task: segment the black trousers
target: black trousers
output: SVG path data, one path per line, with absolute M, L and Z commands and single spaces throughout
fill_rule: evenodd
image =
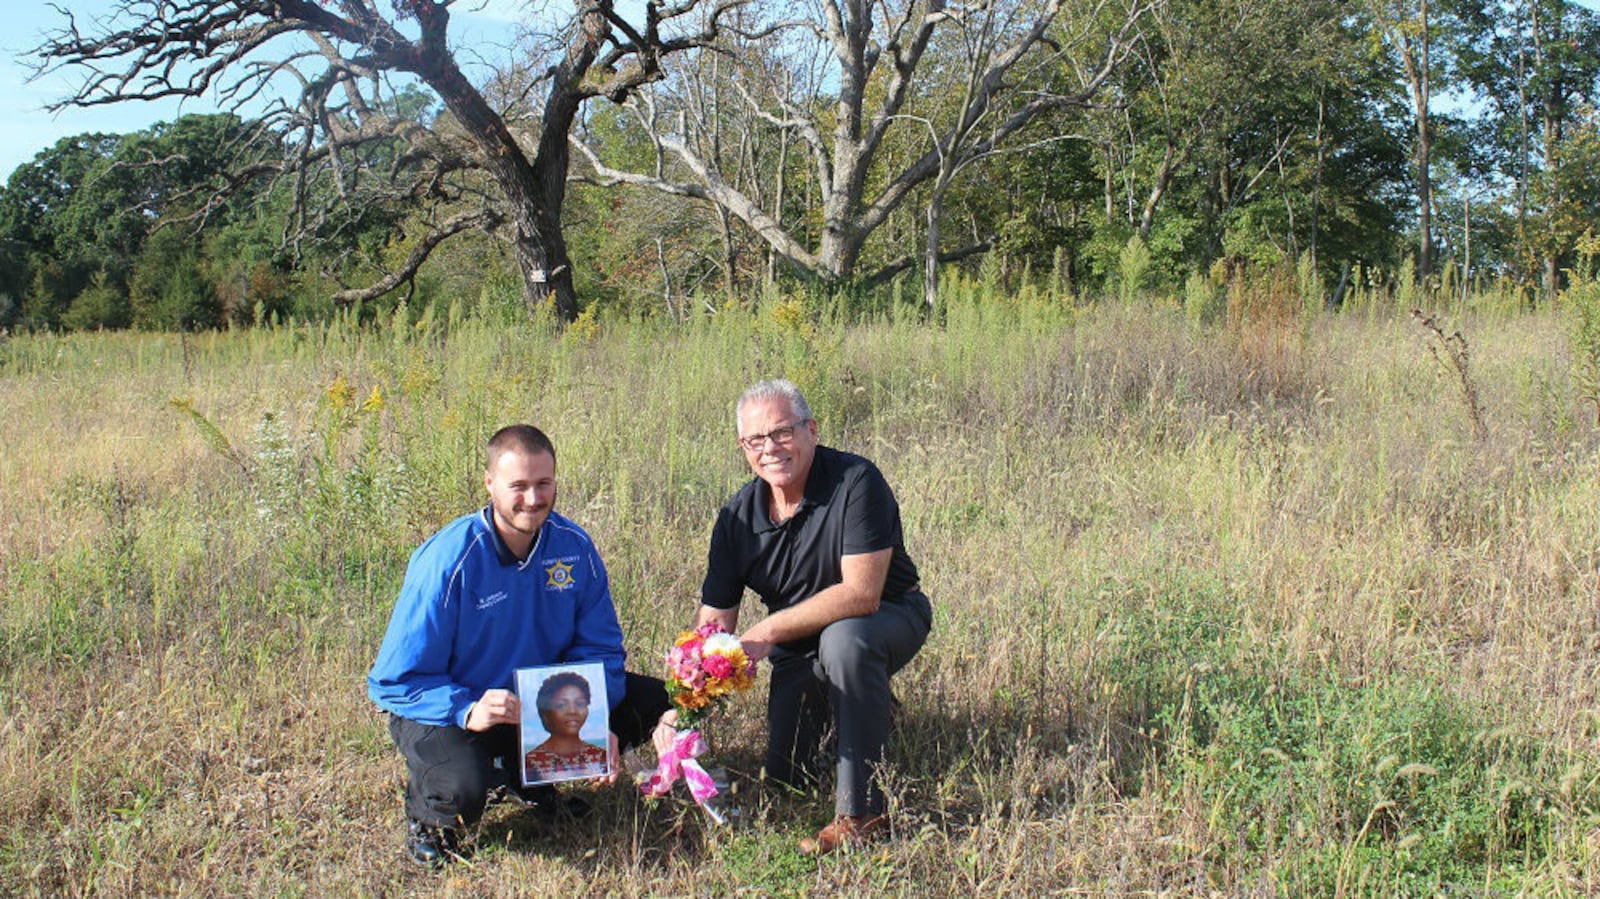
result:
M 479 734 L 454 726 L 426 725 L 391 714 L 389 731 L 407 764 L 406 812 L 409 818 L 433 827 L 460 828 L 475 824 L 482 815 L 489 793 L 497 787 L 519 788 L 521 759 L 519 729 L 513 725 L 499 725 Z M 623 750 L 646 741 L 659 719 L 670 706 L 662 680 L 629 672 L 626 676 L 625 698 L 610 712 L 609 725 Z
M 886 800 L 876 774 L 885 756 L 893 702 L 889 679 L 917 654 L 932 628 L 932 605 L 926 596 L 915 591 L 893 601 L 884 601 L 875 614 L 833 622 L 821 632 L 816 651 L 805 653 L 774 650 L 769 694 L 766 774 L 777 782 L 803 788 L 813 783 L 821 771 L 823 738 L 831 726 L 835 735 L 835 810 L 839 815 L 869 815 L 884 812 Z

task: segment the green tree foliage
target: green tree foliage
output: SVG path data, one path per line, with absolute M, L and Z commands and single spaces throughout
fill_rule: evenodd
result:
M 1481 107 L 1462 166 L 1467 175 L 1462 188 L 1499 208 L 1502 214 L 1483 218 L 1484 232 L 1477 239 L 1489 266 L 1518 274 L 1526 283 L 1539 282 L 1547 294 L 1560 286 L 1560 274 L 1572 265 L 1574 246 L 1585 225 L 1567 212 L 1585 203 L 1580 173 L 1562 171 L 1585 153 L 1567 143 L 1584 139 L 1584 119 L 1591 116 L 1600 92 L 1600 12 L 1563 0 L 1455 0 L 1451 7 L 1463 22 L 1452 54 L 1463 85 Z
M 1128 229 L 1141 233 L 1169 275 L 1203 269 L 1222 255 L 1277 261 L 1307 252 L 1330 258 L 1383 258 L 1396 216 L 1384 207 L 1393 203 L 1404 175 L 1397 88 L 1359 38 L 1358 24 L 1343 4 L 1313 0 L 1285 3 L 1256 0 L 1180 0 L 1166 5 L 1147 39 L 1144 67 L 1129 70 L 1122 86 L 1128 104 L 1098 115 L 1090 124 L 1101 143 L 1107 224 L 1119 231 L 1105 245 L 1120 251 Z
M 129 310 L 123 290 L 105 271 L 94 273 L 85 289 L 77 294 L 62 316 L 62 323 L 73 330 L 90 330 L 126 327 L 129 321 Z
M 1586 107 L 1565 124 L 1563 138 L 1551 155 L 1551 166 L 1534 185 L 1532 195 L 1540 211 L 1526 231 L 1530 252 L 1559 261 L 1563 271 L 1580 266 L 1584 239 L 1600 231 L 1600 115 L 1594 107 Z
M 218 323 L 221 319 L 219 300 L 202 273 L 199 253 L 189 235 L 174 228 L 165 228 L 151 235 L 133 270 L 129 285 L 129 297 L 133 323 L 139 327 L 157 330 L 186 330 Z
M 118 272 L 119 260 L 102 243 L 97 222 L 112 232 L 124 232 L 110 220 L 117 218 L 94 187 L 101 183 L 97 177 L 107 169 L 121 139 L 115 135 L 87 134 L 62 139 L 13 172 L 0 198 L 0 235 L 11 257 L 21 264 L 7 273 L 14 281 L 6 287 L 23 291 L 25 298 L 20 310 L 24 324 L 48 326 L 57 324 L 78 292 L 86 286 L 92 273 L 102 270 Z
M 149 271 L 160 263 L 143 258 L 150 235 L 169 228 L 175 233 L 156 250 L 158 255 L 170 255 L 174 246 L 195 244 L 197 223 L 225 226 L 237 208 L 217 204 L 215 191 L 222 186 L 235 151 L 256 134 L 244 123 L 230 115 L 188 116 L 128 135 L 88 134 L 65 138 L 15 171 L 0 194 L 0 244 L 20 263 L 5 290 L 27 283 L 21 308 L 24 325 L 79 328 L 124 327 L 131 323 L 167 326 L 182 318 L 189 325 L 216 324 L 215 316 L 148 317 L 129 308 L 130 280 L 141 267 Z
M 1014 290 L 1028 279 L 1080 297 L 1127 288 L 1125 252 L 1142 246 L 1139 287 L 1187 296 L 1190 274 L 1303 264 L 1335 292 L 1353 270 L 1372 283 L 1421 278 L 1423 154 L 1438 272 L 1452 292 L 1486 276 L 1549 292 L 1575 263 L 1578 240 L 1600 217 L 1595 101 L 1600 83 L 1600 14 L 1563 0 L 1428 0 L 1426 123 L 1419 123 L 1418 69 L 1406 69 L 1396 48 L 1419 37 L 1421 4 L 1300 0 L 1162 0 L 1150 3 L 1014 3 L 959 9 L 938 3 L 895 6 L 904 19 L 861 19 L 847 36 L 795 17 L 824 13 L 752 2 L 717 8 L 740 27 L 711 53 L 684 49 L 627 103 L 572 110 L 587 181 L 618 186 L 544 184 L 547 197 L 563 196 L 558 229 L 570 243 L 572 290 L 622 316 L 680 316 L 767 293 L 766 282 L 810 280 L 873 310 L 914 296 L 918 271 L 931 304 L 940 267 L 955 264 Z M 385 316 L 399 303 L 528 301 L 531 254 L 509 239 L 514 205 L 486 172 L 458 115 L 423 83 L 398 80 L 342 105 L 321 102 L 324 120 L 190 116 L 129 135 L 89 133 L 62 140 L 16 171 L 0 193 L 0 326 L 187 328 L 331 313 L 344 301 Z M 532 54 L 474 86 L 519 141 L 559 157 L 528 86 L 538 75 Z M 1029 43 L 1026 27 L 1043 22 L 1046 33 Z

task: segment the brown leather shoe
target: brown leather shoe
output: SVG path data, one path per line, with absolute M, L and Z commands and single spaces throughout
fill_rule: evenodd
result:
M 807 855 L 821 855 L 830 853 L 844 846 L 854 845 L 886 834 L 890 826 L 889 816 L 885 813 L 867 816 L 839 815 L 830 823 L 822 828 L 814 837 L 802 839 L 799 843 L 800 853 Z

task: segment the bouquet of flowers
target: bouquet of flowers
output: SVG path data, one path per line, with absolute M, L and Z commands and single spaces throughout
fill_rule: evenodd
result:
M 666 687 L 671 701 L 678 712 L 677 729 L 670 747 L 661 747 L 658 768 L 641 787 L 647 797 L 656 798 L 667 795 L 679 777 L 685 780 L 694 799 L 720 824 L 723 817 L 707 802 L 719 792 L 712 778 L 696 760 L 708 747 L 695 726 L 712 711 L 722 706 L 732 693 L 748 689 L 754 682 L 756 663 L 746 655 L 738 638 L 717 623 L 709 623 L 694 630 L 681 633 L 667 655 L 669 675 Z
M 692 728 L 713 710 L 722 706 L 731 693 L 748 689 L 754 682 L 756 663 L 747 657 L 738 638 L 725 630 L 720 624 L 710 623 L 693 630 L 681 633 L 668 653 L 669 678 L 666 684 L 670 699 L 677 710 L 679 728 Z

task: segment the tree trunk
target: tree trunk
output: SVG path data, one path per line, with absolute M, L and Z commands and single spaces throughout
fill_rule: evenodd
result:
M 1317 107 L 1318 111 L 1315 145 L 1315 164 L 1311 210 L 1309 251 L 1314 265 L 1318 257 L 1320 234 L 1320 208 L 1322 200 L 1323 181 L 1327 158 L 1326 140 L 1324 131 L 1326 106 L 1325 88 L 1319 87 Z
M 559 226 L 541 228 L 538 216 L 534 219 L 534 235 L 529 239 L 519 233 L 514 242 L 516 259 L 523 279 L 525 301 L 531 311 L 549 304 L 555 315 L 562 321 L 571 321 L 577 317 L 578 306 L 570 262 Z
M 1549 78 L 1541 100 L 1544 166 L 1546 172 L 1554 174 L 1558 166 L 1558 153 L 1563 137 L 1562 117 L 1566 99 L 1560 62 L 1549 59 L 1545 43 L 1558 48 L 1564 41 L 1564 11 L 1562 2 L 1555 2 L 1553 20 L 1546 25 L 1550 30 L 1548 40 L 1538 20 L 1539 6 L 1537 2 L 1533 4 L 1535 12 L 1534 40 L 1541 71 L 1555 75 Z M 1553 300 L 1560 288 L 1560 259 L 1556 253 L 1547 251 L 1542 260 L 1542 292 L 1547 302 Z M 1546 200 L 1546 210 L 1561 208 L 1564 199 L 1560 179 L 1553 178 L 1554 191 Z
M 1434 262 L 1434 244 L 1431 225 L 1432 198 L 1431 179 L 1431 138 L 1430 115 L 1431 91 L 1429 54 L 1431 39 L 1429 32 L 1429 10 L 1427 0 L 1422 0 L 1420 7 L 1421 28 L 1419 38 L 1420 60 L 1413 78 L 1417 135 L 1416 172 L 1419 207 L 1419 244 L 1418 279 L 1424 283 L 1432 276 Z
M 733 230 L 731 216 L 722 207 L 715 207 L 723 253 L 724 282 L 725 296 L 730 299 L 737 297 L 738 252 Z
M 772 220 L 781 224 L 786 197 L 788 160 L 790 143 L 790 133 L 786 128 L 779 131 L 779 152 L 776 173 L 776 184 L 771 214 Z M 766 250 L 766 268 L 765 279 L 767 284 L 776 283 L 779 255 L 769 243 Z
M 1419 282 L 1425 282 L 1432 273 L 1434 252 L 1432 230 L 1430 93 L 1431 89 L 1429 52 L 1431 43 L 1428 1 L 1419 2 L 1414 36 L 1407 15 L 1406 4 L 1401 4 L 1393 21 L 1388 18 L 1388 2 L 1384 1 L 1373 4 L 1384 39 L 1392 45 L 1402 64 L 1411 95 L 1415 142 L 1412 158 L 1418 207 L 1419 239 L 1416 274 Z
M 939 202 L 937 195 L 928 205 L 926 212 L 927 228 L 923 262 L 924 272 L 924 303 L 930 315 L 936 312 L 938 293 L 938 247 L 940 231 L 940 220 Z
M 1517 66 L 1518 120 L 1518 170 L 1516 180 L 1516 208 L 1517 234 L 1523 250 L 1526 250 L 1528 230 L 1529 196 L 1531 173 L 1531 130 L 1528 113 L 1528 78 L 1526 54 L 1523 41 L 1519 41 Z M 1534 24 L 1536 29 L 1537 16 L 1535 12 Z
M 1115 161 L 1113 157 L 1111 145 L 1108 141 L 1103 150 L 1104 162 L 1103 193 L 1105 222 L 1108 226 L 1116 224 L 1115 211 Z
M 524 297 L 531 311 L 549 303 L 562 322 L 576 319 L 578 308 L 570 261 L 560 223 L 560 210 L 565 192 L 564 164 L 559 182 L 550 177 L 540 178 L 538 169 L 516 148 L 513 139 L 497 116 L 489 127 L 468 125 L 466 130 L 485 147 L 486 166 L 507 199 L 511 215 L 513 250 L 524 285 Z M 546 191 L 551 182 L 558 184 L 554 197 Z M 495 153 L 495 147 L 510 144 L 506 151 Z M 460 120 L 464 110 L 452 108 Z M 541 160 L 545 169 L 552 168 L 548 160 Z
M 1163 158 L 1158 171 L 1153 179 L 1153 184 L 1142 210 L 1138 224 L 1138 234 L 1142 240 L 1148 240 L 1153 224 L 1155 212 L 1171 182 L 1177 158 L 1175 145 L 1169 137 L 1165 144 Z
M 543 132 L 536 160 L 530 162 L 503 120 L 461 71 L 455 60 L 438 45 L 426 45 L 410 69 L 435 90 L 471 140 L 477 144 L 488 171 L 506 199 L 513 232 L 512 242 L 530 310 L 552 301 L 557 315 L 565 322 L 576 318 L 577 304 L 570 263 L 560 225 L 569 153 L 565 137 L 581 100 L 558 76 L 546 108 Z M 559 128 L 559 140 L 551 134 Z

